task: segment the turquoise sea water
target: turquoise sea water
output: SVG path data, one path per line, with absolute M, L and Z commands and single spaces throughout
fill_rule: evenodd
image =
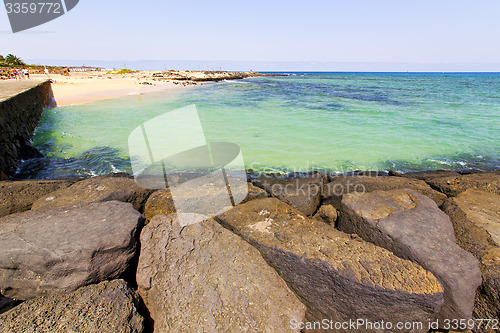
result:
M 121 171 L 131 172 L 128 156 L 128 135 L 136 126 L 166 112 L 192 104 L 196 105 L 208 141 L 223 141 L 236 143 L 241 147 L 247 167 L 259 171 L 295 171 L 322 170 L 342 172 L 356 170 L 386 170 L 393 169 L 404 172 L 439 169 L 465 170 L 470 169 L 500 169 L 500 73 L 294 73 L 288 76 L 252 78 L 243 80 L 212 83 L 179 92 L 168 91 L 45 110 L 32 142 L 48 158 L 24 163 L 19 173 L 19 177 L 46 178 L 80 175 L 93 175 Z

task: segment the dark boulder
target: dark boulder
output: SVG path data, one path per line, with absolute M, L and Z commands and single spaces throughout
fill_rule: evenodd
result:
M 119 277 L 129 266 L 131 259 L 135 256 L 137 242 L 136 235 L 142 226 L 143 218 L 130 204 L 114 201 L 75 207 L 29 211 L 4 217 L 0 219 L 0 292 L 5 296 L 21 300 L 42 296 L 73 291 L 85 285 Z
M 141 233 L 141 251 L 137 273 L 138 290 L 150 312 L 153 320 L 155 332 L 291 332 L 290 321 L 303 321 L 305 308 L 273 269 L 269 267 L 256 249 L 236 235 L 223 228 L 212 219 L 182 227 L 175 214 L 155 216 Z M 184 220 L 189 218 L 188 214 L 182 214 Z

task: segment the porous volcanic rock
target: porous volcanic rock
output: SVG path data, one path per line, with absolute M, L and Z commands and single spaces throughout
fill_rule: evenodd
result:
M 364 194 L 352 193 L 343 197 L 341 209 L 342 213 L 338 225 L 339 229 L 345 232 L 358 235 L 365 240 L 387 249 L 402 258 L 412 260 L 434 274 L 444 287 L 444 293 L 445 303 L 438 316 L 441 319 L 467 319 L 472 317 L 476 289 L 481 283 L 481 276 L 478 261 L 469 253 L 456 245 L 453 227 L 448 216 L 439 209 L 434 201 L 428 197 L 412 190 L 402 189 L 389 191 L 376 191 Z
M 500 195 L 500 171 L 494 171 L 492 172 L 482 172 L 456 176 L 450 176 L 428 179 L 427 182 L 434 188 L 444 193 L 449 197 L 456 196 L 468 189 L 476 189 L 498 194 Z
M 317 219 L 327 223 L 333 226 L 334 226 L 339 214 L 337 210 L 331 205 L 322 205 L 313 217 Z
M 70 208 L 29 211 L 0 218 L 0 282 L 1 292 L 4 296 L 22 300 L 47 295 L 73 291 L 82 286 L 118 277 L 126 270 L 135 253 L 138 233 L 143 222 L 143 216 L 134 209 L 131 204 L 114 201 L 109 201 Z
M 65 294 L 40 297 L 26 301 L 0 316 L 0 333 L 25 332 L 40 332 L 63 333 L 74 332 L 97 333 L 105 332 L 128 333 L 143 333 L 143 318 L 137 311 L 137 298 L 126 282 L 122 280 L 113 280 L 83 287 L 73 292 Z
M 146 304 L 154 321 L 154 332 L 291 332 L 290 320 L 303 321 L 306 308 L 289 289 L 285 283 L 273 269 L 269 267 L 256 249 L 236 235 L 225 229 L 211 218 L 182 228 L 175 214 L 155 216 L 141 233 L 141 251 L 137 273 L 138 291 Z
M 213 214 L 217 212 L 218 209 L 214 209 L 207 207 L 214 203 L 214 197 L 217 204 L 217 198 L 227 196 L 227 189 L 223 183 L 222 186 L 205 186 L 205 189 L 201 188 L 196 191 L 188 191 L 184 193 L 180 199 L 185 203 L 192 201 L 191 206 L 199 205 L 203 211 Z M 155 216 L 161 214 L 168 214 L 177 212 L 173 197 L 168 187 L 167 189 L 158 190 L 151 194 L 146 203 L 145 206 L 144 214 L 146 218 L 146 225 Z M 245 203 L 252 200 L 269 197 L 269 194 L 264 190 L 255 186 L 251 183 L 248 183 L 248 193 L 245 199 L 240 203 Z M 213 182 L 210 184 L 217 184 L 217 182 Z M 228 206 L 232 203 L 228 202 Z
M 340 209 L 342 197 L 344 195 L 352 193 L 364 193 L 379 190 L 386 191 L 396 189 L 406 188 L 414 190 L 429 197 L 435 201 L 438 206 L 440 206 L 448 196 L 433 189 L 423 180 L 413 179 L 403 177 L 385 176 L 365 177 L 367 176 L 340 176 L 324 186 L 322 195 L 323 199 L 323 204 L 331 204 L 338 210 Z
M 457 241 L 460 246 L 474 255 L 481 263 L 483 282 L 476 295 L 474 318 L 500 318 L 500 210 L 500 195 L 484 191 L 470 189 L 463 192 L 456 197 L 448 199 L 443 205 L 444 212 L 448 214 L 453 224 Z
M 0 182 L 0 217 L 29 210 L 31 209 L 33 203 L 41 197 L 49 193 L 68 187 L 78 180 L 25 180 L 23 181 L 4 181 Z
M 253 180 L 253 183 L 257 186 L 264 189 L 273 196 L 295 208 L 306 215 L 313 215 L 319 207 L 321 200 L 321 193 L 325 177 L 317 175 L 306 177 L 291 177 L 283 178 L 271 176 L 261 176 Z
M 134 180 L 126 177 L 99 176 L 80 181 L 66 188 L 49 193 L 43 196 L 33 203 L 32 210 L 43 208 L 60 208 L 78 204 L 85 204 L 109 201 L 113 200 L 132 203 L 135 209 L 142 212 L 145 203 L 149 196 L 153 191 L 139 187 Z
M 443 294 L 441 286 L 433 275 L 416 264 L 397 257 L 387 250 L 348 235 L 333 228 L 325 223 L 305 217 L 302 213 L 275 198 L 269 198 L 253 201 L 237 207 L 217 217 L 221 224 L 252 244 L 260 251 L 264 258 L 280 275 L 308 308 L 307 319 L 313 321 L 320 321 L 325 318 L 337 321 L 343 321 L 355 318 L 362 318 L 372 321 L 394 321 L 417 320 L 425 322 L 439 311 L 443 303 Z

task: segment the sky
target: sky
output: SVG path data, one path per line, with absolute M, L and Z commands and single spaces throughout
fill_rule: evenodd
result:
M 426 71 L 500 71 L 500 0 L 330 0 L 288 1 L 276 0 L 228 1 L 214 0 L 206 1 L 190 0 L 178 1 L 80 0 L 79 4 L 68 13 L 52 21 L 24 32 L 12 34 L 5 8 L 0 8 L 0 54 L 12 53 L 26 60 L 40 63 L 78 65 L 82 64 L 115 67 L 139 67 L 147 65 L 157 67 L 182 66 L 206 69 L 253 70 L 297 70 Z

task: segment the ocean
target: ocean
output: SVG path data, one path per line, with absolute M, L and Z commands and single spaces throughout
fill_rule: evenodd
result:
M 147 121 L 171 111 L 190 105 L 196 106 L 207 142 L 230 142 L 239 145 L 247 168 L 259 172 L 296 172 L 316 170 L 327 172 L 347 172 L 357 170 L 395 170 L 401 172 L 410 172 L 426 170 L 487 170 L 500 169 L 500 73 L 283 73 L 287 76 L 261 77 L 212 83 L 180 91 L 166 91 L 45 110 L 33 139 L 33 145 L 43 153 L 46 158 L 21 162 L 17 178 L 54 178 L 78 176 L 91 176 L 116 172 L 132 172 L 128 153 L 128 137 L 134 129 Z

